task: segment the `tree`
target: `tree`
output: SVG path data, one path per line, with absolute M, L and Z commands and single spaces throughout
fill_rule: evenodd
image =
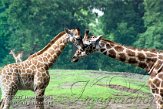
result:
M 2 0 L 6 8 L 1 14 L 2 16 L 3 14 L 7 24 L 7 29 L 5 29 L 1 26 L 5 31 L 3 35 L 0 37 L 8 37 L 8 39 L 5 39 L 6 43 L 7 46 L 5 47 L 4 51 L 9 51 L 9 50 L 15 48 L 17 52 L 18 51 L 22 50 L 26 53 L 26 58 L 31 54 L 39 50 L 45 46 L 50 40 L 51 39 L 60 32 L 64 30 L 65 27 L 72 28 L 81 28 L 81 31 L 85 31 L 84 30 L 87 26 L 92 16 L 91 7 L 91 2 L 86 2 L 83 0 L 80 1 L 76 0 L 71 1 L 63 0 L 31 0 L 21 1 L 23 0 L 17 0 L 11 1 L 13 0 L 6 1 L 8 0 Z M 67 60 L 69 61 L 71 49 L 68 49 L 73 46 L 68 46 L 65 50 L 65 54 L 69 54 L 67 55 L 61 55 L 61 56 L 58 61 L 58 65 L 62 65 L 64 62 L 66 68 L 66 64 L 68 64 L 73 65 L 66 61 L 65 62 L 62 60 Z M 7 55 L 8 53 L 6 52 L 2 58 L 5 62 L 12 63 L 11 59 Z M 3 23 L 5 22 L 4 20 Z
M 143 19 L 144 19 L 145 27 L 146 27 L 146 31 L 144 33 L 140 34 L 139 35 L 139 39 L 136 43 L 136 45 L 139 45 L 141 47 L 150 48 L 163 49 L 163 45 L 162 47 L 163 41 L 163 30 L 162 32 L 163 28 L 163 4 L 162 6 L 163 1 L 159 0 L 155 2 L 154 2 L 151 0 L 144 0 L 145 13 Z

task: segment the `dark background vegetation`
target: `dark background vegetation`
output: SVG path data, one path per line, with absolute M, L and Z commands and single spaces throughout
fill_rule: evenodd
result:
M 7 64 L 15 62 L 13 58 L 9 53 L 10 49 L 15 49 L 16 52 L 23 50 L 25 55 L 24 56 L 24 60 L 31 54 L 39 50 L 45 46 L 52 38 L 60 32 L 64 30 L 65 27 L 71 28 L 75 28 L 77 27 L 81 29 L 82 35 L 85 29 L 89 29 L 94 35 L 104 35 L 105 38 L 128 46 L 132 46 L 141 48 L 158 49 L 163 50 L 163 0 L 155 0 L 157 1 L 149 0 L 90 0 L 1 0 L 0 3 L 0 65 L 1 67 Z M 112 71 L 126 71 L 138 73 L 145 73 L 141 70 L 107 57 L 101 54 L 97 54 L 91 55 L 81 60 L 77 63 L 71 63 L 70 61 L 72 56 L 75 49 L 72 44 L 69 44 L 63 52 L 57 61 L 53 66 L 53 68 L 62 69 L 92 69 L 99 70 L 97 69 Z M 98 12 L 93 12 L 94 9 L 99 10 L 104 13 L 101 17 Z

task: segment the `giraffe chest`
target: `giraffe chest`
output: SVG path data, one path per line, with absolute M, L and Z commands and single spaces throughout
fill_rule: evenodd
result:
M 24 90 L 28 89 L 33 90 L 34 86 L 34 74 L 33 74 L 29 72 L 21 72 L 21 74 L 18 78 L 19 83 L 17 84 L 19 84 L 18 87 L 19 90 Z

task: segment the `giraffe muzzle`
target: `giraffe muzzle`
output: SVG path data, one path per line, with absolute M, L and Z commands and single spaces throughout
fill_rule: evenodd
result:
M 71 62 L 78 62 L 78 59 L 76 57 L 72 57 Z

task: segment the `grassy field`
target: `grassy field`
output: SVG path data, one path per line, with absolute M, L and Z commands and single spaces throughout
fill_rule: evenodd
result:
M 138 98 L 142 100 L 147 100 L 152 97 L 151 96 L 147 83 L 148 76 L 141 75 L 128 73 L 118 72 L 108 72 L 102 71 L 80 70 L 51 70 L 49 71 L 51 76 L 50 82 L 46 90 L 45 95 L 46 96 L 45 101 L 47 101 L 52 104 L 49 104 L 48 103 L 48 108 L 50 108 L 49 106 L 51 105 L 51 109 L 54 109 L 53 104 L 54 103 L 58 103 L 54 105 L 59 107 L 55 108 L 57 109 L 60 107 L 65 108 L 72 107 L 74 102 L 78 103 L 77 104 L 75 108 L 84 107 L 87 109 L 94 109 L 95 102 L 99 108 L 103 108 L 99 106 L 101 106 L 105 103 L 120 104 L 125 104 L 126 100 L 127 99 L 132 98 L 128 104 L 139 102 L 137 101 L 131 101 L 136 99 L 133 98 Z M 13 108 L 20 109 L 24 109 L 26 108 L 21 108 L 25 103 L 19 104 L 15 104 L 17 103 L 21 101 L 34 101 L 34 93 L 30 91 L 18 91 L 13 101 L 16 102 L 14 105 L 13 103 Z M 31 108 L 31 104 L 25 104 L 28 106 L 27 107 Z M 143 104 L 143 101 L 139 101 Z M 129 106 L 129 108 L 131 107 L 135 107 L 133 106 Z M 112 108 L 115 109 L 117 108 Z M 137 108 L 132 108 L 135 109 Z

